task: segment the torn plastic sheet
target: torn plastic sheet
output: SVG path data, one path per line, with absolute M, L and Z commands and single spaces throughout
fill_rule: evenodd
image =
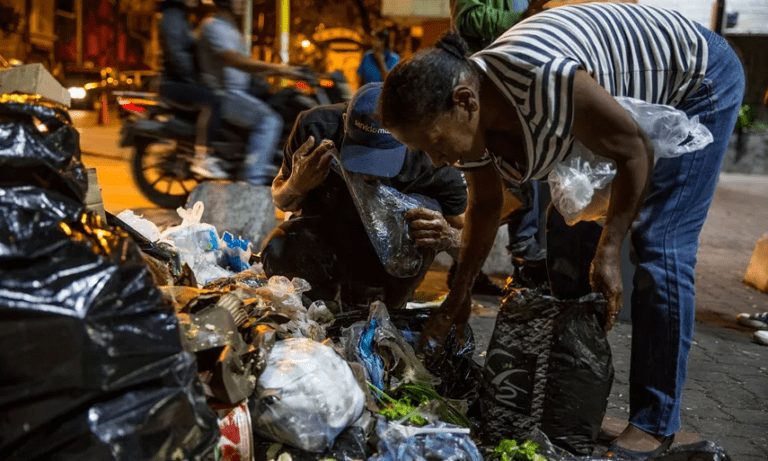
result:
M 135 243 L 121 230 L 105 227 L 98 215 L 82 213 L 83 205 L 53 191 L 27 186 L 0 189 L 0 214 L 5 218 L 0 227 L 0 363 L 4 364 L 0 380 L 0 458 L 20 460 L 123 460 L 164 459 L 174 454 L 189 459 L 199 459 L 211 450 L 219 434 L 215 416 L 206 404 L 194 357 L 182 350 L 175 312 L 164 304 Z
M 340 166 L 340 162 L 337 158 L 332 167 L 344 178 L 368 236 L 387 273 L 396 277 L 412 277 L 417 274 L 424 260 L 422 252 L 410 237 L 405 212 L 410 209 L 424 207 L 437 211 L 441 211 L 439 204 L 433 199 L 417 194 L 406 195 L 376 180 L 370 181 L 366 179 L 365 175 L 348 172 Z

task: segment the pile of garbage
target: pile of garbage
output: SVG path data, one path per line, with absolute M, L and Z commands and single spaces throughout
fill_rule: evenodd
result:
M 85 206 L 87 176 L 80 159 L 77 134 L 64 107 L 20 96 L 3 95 L 0 101 L 0 278 L 0 415 L 0 459 L 27 460 L 356 460 L 503 460 L 588 461 L 592 455 L 613 377 L 609 350 L 600 326 L 605 303 L 597 296 L 563 302 L 538 291 L 508 287 L 483 368 L 472 360 L 476 343 L 468 327 L 460 344 L 452 330 L 440 349 L 424 352 L 416 347 L 430 308 L 390 311 L 381 303 L 373 303 L 369 310 L 332 314 L 322 302 L 310 300 L 303 294 L 311 288 L 302 278 L 266 277 L 253 254 L 252 243 L 201 222 L 202 204 L 179 210 L 181 224 L 163 230 L 129 211 L 103 219 Z M 659 460 L 707 459 L 725 461 L 729 457 L 715 444 L 677 448 Z

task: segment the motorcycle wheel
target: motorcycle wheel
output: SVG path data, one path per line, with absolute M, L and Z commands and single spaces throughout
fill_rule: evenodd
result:
M 189 194 L 200 181 L 190 170 L 191 163 L 193 156 L 193 146 L 171 140 L 158 140 L 146 138 L 137 138 L 135 142 L 135 154 L 132 160 L 132 173 L 137 184 L 142 193 L 151 201 L 161 207 L 171 209 L 175 209 L 186 204 Z

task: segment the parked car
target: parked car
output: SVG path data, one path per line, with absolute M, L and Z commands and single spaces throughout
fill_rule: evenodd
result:
M 119 79 L 114 71 L 110 68 L 77 68 L 71 67 L 64 69 L 60 78 L 63 86 L 68 89 L 71 99 L 71 109 L 96 110 L 99 106 L 102 93 L 106 94 L 109 102 L 114 102 L 116 97 L 111 93 L 119 88 Z

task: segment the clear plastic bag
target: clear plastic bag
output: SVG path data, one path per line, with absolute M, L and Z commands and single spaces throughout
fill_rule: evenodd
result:
M 469 435 L 470 429 L 452 426 L 440 421 L 423 427 L 416 427 L 404 425 L 396 421 L 388 421 L 380 417 L 377 424 L 376 431 L 378 438 L 378 454 L 369 458 L 369 461 L 421 461 L 437 459 L 455 461 L 483 461 L 483 456 Z
M 265 437 L 311 452 L 322 452 L 331 446 L 338 435 L 360 417 L 364 409 L 365 397 L 346 361 L 337 355 L 333 349 L 318 342 L 300 338 L 293 338 L 276 342 L 268 357 L 266 367 L 258 379 L 257 388 L 249 403 L 256 432 Z
M 591 221 L 604 222 L 610 198 L 610 184 L 616 172 L 615 162 L 594 154 L 579 142 L 575 141 L 570 155 L 562 162 L 554 167 L 549 174 L 548 179 L 553 204 L 570 226 L 580 221 Z M 617 97 L 616 99 L 648 135 L 654 146 L 654 161 L 663 158 L 671 158 L 702 149 L 714 140 L 710 131 L 698 121 L 698 115 L 690 118 L 682 111 L 666 105 L 651 104 L 637 99 L 625 97 Z
M 353 200 L 372 244 L 387 273 L 396 277 L 412 277 L 417 274 L 424 260 L 422 252 L 410 237 L 405 214 L 410 209 L 422 207 L 441 212 L 441 206 L 433 199 L 417 194 L 404 194 L 378 181 L 368 181 L 364 175 L 348 172 L 339 166 L 339 160 L 332 165 L 342 176 L 346 182 Z

